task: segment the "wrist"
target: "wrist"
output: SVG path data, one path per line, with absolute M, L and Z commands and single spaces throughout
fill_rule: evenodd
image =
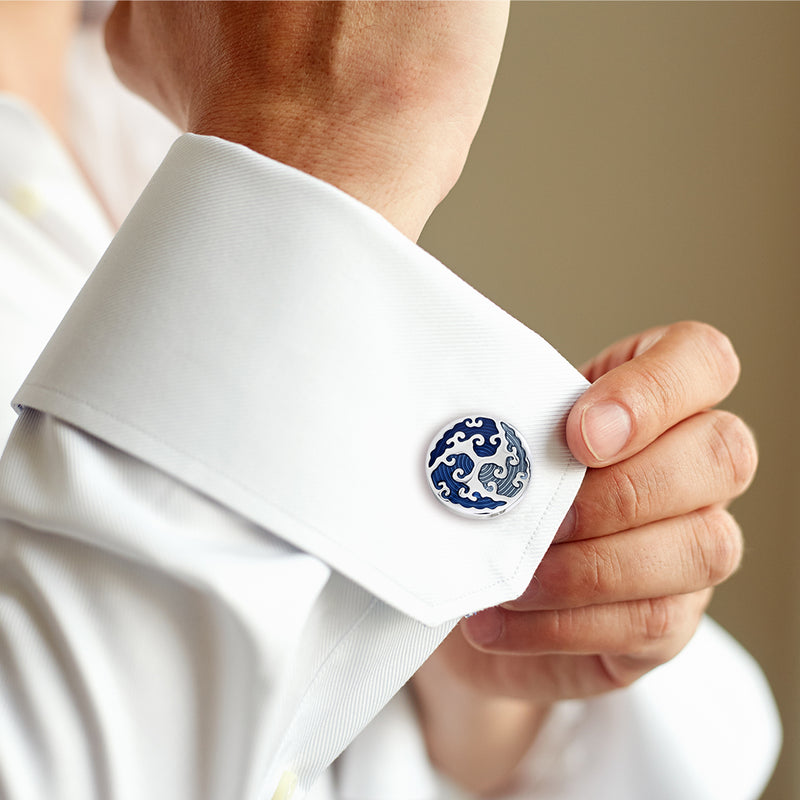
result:
M 150 101 L 185 130 L 229 139 L 323 179 L 374 208 L 410 238 L 415 239 L 431 212 L 457 180 L 488 98 L 501 48 L 508 10 L 506 3 L 396 3 L 366 2 L 322 3 L 117 3 L 107 23 L 106 40 L 113 66 L 124 83 Z
M 191 116 L 185 127 L 193 133 L 217 136 L 234 142 L 328 182 L 377 211 L 412 241 L 416 240 L 430 215 L 447 191 L 439 175 L 424 168 L 429 159 L 419 159 L 419 151 L 425 147 L 417 141 L 414 154 L 407 154 L 397 140 L 397 131 L 374 120 L 355 125 L 352 121 L 287 103 L 265 103 L 229 100 L 225 103 L 211 103 L 204 110 Z

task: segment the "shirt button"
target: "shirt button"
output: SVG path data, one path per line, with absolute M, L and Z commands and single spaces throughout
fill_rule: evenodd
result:
M 297 785 L 297 776 L 292 772 L 287 770 L 282 774 L 275 791 L 272 796 L 272 800 L 290 800 L 294 792 Z
M 29 218 L 33 218 L 39 215 L 43 209 L 45 204 L 43 198 L 39 192 L 29 185 L 23 184 L 18 184 L 11 190 L 10 201 L 11 205 L 21 214 Z
M 531 466 L 528 447 L 523 438 L 511 424 L 503 420 L 476 414 L 451 421 L 437 433 L 428 449 L 426 466 L 429 484 L 436 497 L 450 510 L 465 516 L 476 517 L 492 517 L 507 511 L 521 500 L 530 482 Z

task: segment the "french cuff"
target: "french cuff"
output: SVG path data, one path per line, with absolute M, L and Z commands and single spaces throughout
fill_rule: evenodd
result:
M 380 215 L 328 184 L 230 142 L 188 134 L 178 139 L 13 401 L 56 416 L 164 471 L 324 561 L 389 604 L 430 626 L 515 597 L 525 588 L 581 483 L 584 469 L 571 456 L 564 440 L 565 415 L 586 386 L 584 379 L 545 342 L 404 237 Z M 526 445 L 526 493 L 506 514 L 472 517 L 452 513 L 439 496 L 466 479 L 462 461 L 438 486 L 429 474 L 432 440 L 453 421 L 504 420 Z M 485 467 L 485 448 L 471 461 L 490 491 L 515 463 L 513 457 Z M 490 435 L 467 443 L 492 446 L 500 440 Z M 482 496 L 470 483 L 469 501 Z

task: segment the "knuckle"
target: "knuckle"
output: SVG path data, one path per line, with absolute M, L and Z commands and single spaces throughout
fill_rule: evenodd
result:
M 598 664 L 602 672 L 603 679 L 609 690 L 615 690 L 626 689 L 634 683 L 648 670 L 648 666 L 643 666 L 639 658 L 623 655 L 615 655 L 599 654 L 598 659 Z
M 536 648 L 543 652 L 558 651 L 568 647 L 576 635 L 575 615 L 571 609 L 560 609 L 544 613 L 541 617 L 536 631 Z
M 695 321 L 683 323 L 686 327 L 686 333 L 700 346 L 710 365 L 719 376 L 729 391 L 737 382 L 740 372 L 740 362 L 732 343 L 728 336 L 709 324 Z
M 670 660 L 681 651 L 695 633 L 712 593 L 709 589 L 690 594 L 658 597 L 627 604 L 630 617 L 631 631 L 627 647 L 613 657 L 615 680 L 626 686 L 629 675 L 635 677 Z
M 547 585 L 557 586 L 557 593 L 558 601 L 562 608 L 566 609 L 578 607 L 586 603 L 588 598 L 593 598 L 601 591 L 602 571 L 592 547 L 589 543 L 579 542 L 575 546 L 568 566 L 560 563 L 555 569 L 548 564 Z M 543 570 L 539 569 L 537 576 Z
M 744 548 L 741 530 L 731 515 L 722 509 L 710 509 L 700 515 L 701 525 L 697 550 L 707 586 L 714 586 L 724 581 L 736 571 L 741 562 Z
M 729 479 L 736 495 L 745 491 L 752 481 L 756 471 L 758 460 L 758 453 L 754 436 L 746 424 L 737 416 L 729 412 L 715 411 L 712 416 L 712 436 L 710 442 L 712 456 L 716 465 Z
M 610 512 L 622 529 L 632 526 L 638 519 L 648 518 L 650 505 L 650 493 L 646 476 L 633 475 L 630 471 L 630 465 L 625 465 L 610 471 L 608 476 L 611 484 L 606 496 L 610 505 Z M 645 486 L 640 486 L 640 480 L 645 480 Z
M 589 539 L 555 547 L 543 560 L 536 572 L 536 577 L 546 594 L 545 607 L 549 609 L 574 609 L 608 601 L 618 595 L 624 582 L 624 570 L 620 554 L 606 540 L 614 537 L 600 537 L 596 540 Z
M 697 628 L 707 601 L 699 603 L 696 595 L 685 595 L 649 599 L 639 602 L 632 613 L 634 630 L 627 649 L 616 657 L 616 677 L 624 682 L 629 675 L 639 675 L 665 663 L 679 653 L 692 637 Z
M 614 588 L 620 580 L 620 566 L 612 550 L 605 547 L 603 542 L 586 541 L 581 548 L 581 567 L 573 571 L 575 578 L 568 587 L 566 600 L 572 606 L 582 606 L 603 600 L 613 593 Z
M 695 321 L 684 321 L 670 326 L 669 333 L 672 344 L 671 348 L 656 353 L 655 349 L 646 357 L 630 362 L 630 369 L 635 373 L 637 390 L 629 399 L 635 419 L 652 419 L 654 415 L 664 422 L 674 423 L 675 410 L 684 408 L 688 399 L 696 398 L 701 392 L 705 403 L 711 405 L 729 393 L 739 378 L 740 362 L 729 338 L 711 325 Z
M 642 642 L 645 647 L 662 641 L 669 636 L 675 626 L 677 614 L 677 603 L 673 597 L 662 597 L 645 600 L 640 606 L 641 623 L 640 627 Z
M 638 395 L 634 400 L 634 418 L 639 419 L 650 417 L 655 413 L 658 418 L 669 419 L 673 409 L 682 405 L 682 398 L 689 393 L 688 378 L 664 360 L 648 359 L 636 363 L 638 390 Z

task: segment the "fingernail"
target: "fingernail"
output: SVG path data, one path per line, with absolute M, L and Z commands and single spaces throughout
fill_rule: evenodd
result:
M 557 531 L 552 542 L 557 543 L 570 539 L 576 528 L 577 514 L 574 504 L 569 509 Z
M 495 606 L 470 616 L 462 621 L 469 639 L 479 646 L 488 645 L 500 639 L 504 626 L 502 612 Z
M 621 451 L 628 441 L 632 430 L 632 423 L 630 415 L 626 409 L 616 402 L 606 401 L 588 407 L 583 413 L 581 423 L 581 429 L 584 440 L 588 449 L 597 460 L 604 461 L 614 457 Z

